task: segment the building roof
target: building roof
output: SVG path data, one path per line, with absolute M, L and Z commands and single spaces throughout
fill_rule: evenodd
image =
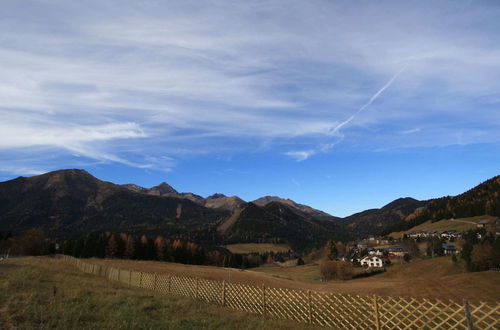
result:
M 443 249 L 448 250 L 456 250 L 456 246 L 454 244 L 448 243 L 446 243 L 442 245 Z

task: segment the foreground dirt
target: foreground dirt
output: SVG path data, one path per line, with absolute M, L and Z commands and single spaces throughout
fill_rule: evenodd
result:
M 103 265 L 146 272 L 167 273 L 172 275 L 198 277 L 215 280 L 224 280 L 237 283 L 294 289 L 311 290 L 357 295 L 371 295 L 427 298 L 450 299 L 460 301 L 464 298 L 474 301 L 500 301 L 500 272 L 487 271 L 489 272 L 471 273 L 463 272 L 460 267 L 453 264 L 450 259 L 445 257 L 428 260 L 420 260 L 404 265 L 394 265 L 386 273 L 368 278 L 345 281 L 333 281 L 325 283 L 311 283 L 286 279 L 276 275 L 263 273 L 253 270 L 242 270 L 205 266 L 200 266 L 150 261 L 138 261 L 111 259 L 88 259 L 93 263 Z M 301 267 L 309 266 L 299 266 L 288 269 L 290 273 L 302 271 Z M 283 269 L 279 274 L 283 277 Z

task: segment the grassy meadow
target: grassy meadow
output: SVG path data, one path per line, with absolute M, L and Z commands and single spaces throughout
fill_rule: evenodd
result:
M 430 221 L 425 222 L 406 231 L 398 232 L 394 232 L 389 235 L 394 238 L 401 238 L 405 234 L 418 231 L 426 231 L 430 232 L 435 231 L 465 231 L 476 228 L 476 223 L 482 220 L 492 218 L 486 215 L 484 216 L 480 216 L 465 218 L 460 218 L 452 220 L 441 220 L 433 223 Z
M 284 244 L 280 244 L 258 243 L 245 243 L 243 244 L 231 244 L 225 246 L 230 252 L 240 254 L 254 253 L 275 252 L 286 252 L 292 249 L 288 245 Z
M 139 261 L 119 259 L 88 259 L 88 261 L 95 264 L 139 271 L 169 274 L 177 276 L 199 277 L 212 280 L 225 281 L 242 284 L 291 289 L 311 290 L 359 295 L 371 295 L 411 297 L 449 299 L 460 301 L 465 297 L 473 301 L 500 301 L 500 272 L 490 271 L 474 273 L 469 273 L 464 270 L 463 263 L 454 264 L 449 256 L 431 259 L 422 259 L 416 258 L 409 263 L 395 264 L 387 268 L 387 272 L 370 277 L 343 281 L 331 281 L 322 283 L 315 280 L 319 275 L 319 265 L 311 264 L 284 268 L 268 265 L 261 267 L 244 270 L 209 266 L 187 265 L 166 262 L 150 261 Z
M 167 329 L 315 329 L 316 327 L 285 321 L 266 319 L 259 316 L 236 311 L 182 297 L 160 295 L 146 290 L 128 287 L 120 283 L 112 282 L 100 277 L 82 273 L 72 266 L 60 260 L 43 257 L 38 258 L 28 257 L 24 258 L 13 258 L 7 261 L 0 262 L 0 329 Z

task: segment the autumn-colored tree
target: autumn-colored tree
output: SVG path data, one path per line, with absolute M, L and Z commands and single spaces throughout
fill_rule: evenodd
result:
M 324 248 L 324 254 L 326 259 L 329 260 L 334 260 L 337 258 L 338 254 L 338 253 L 335 242 L 331 240 L 327 242 Z
M 154 243 L 157 259 L 160 260 L 165 261 L 167 258 L 167 244 L 166 240 L 162 236 L 158 236 L 155 240 Z
M 353 267 L 350 262 L 342 261 L 327 260 L 323 260 L 320 264 L 320 271 L 324 278 L 328 280 L 335 279 L 345 280 L 352 278 L 353 274 Z
M 134 237 L 130 235 L 128 235 L 126 243 L 125 242 L 124 258 L 130 259 L 134 259 L 136 255 L 136 243 Z
M 473 246 L 471 254 L 471 262 L 480 270 L 488 270 L 491 265 L 492 265 L 493 261 L 493 249 L 491 245 L 487 244 L 477 244 Z
M 335 245 L 337 252 L 337 256 L 340 257 L 344 257 L 346 253 L 346 248 L 345 244 L 339 241 L 335 244 Z

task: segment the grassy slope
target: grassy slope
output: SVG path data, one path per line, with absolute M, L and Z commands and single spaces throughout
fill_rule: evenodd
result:
M 308 265 L 287 268 L 267 267 L 262 267 L 249 270 L 242 270 L 205 266 L 186 265 L 162 262 L 119 260 L 91 259 L 93 263 L 140 271 L 166 273 L 176 275 L 198 277 L 216 280 L 224 280 L 243 284 L 294 289 L 312 290 L 363 295 L 369 295 L 376 294 L 386 296 L 395 296 L 450 299 L 461 301 L 463 297 L 475 301 L 500 301 L 500 272 L 465 273 L 461 266 L 453 264 L 448 256 L 433 259 L 416 260 L 408 264 L 391 266 L 386 273 L 367 278 L 344 281 L 333 281 L 326 283 L 318 283 L 313 280 L 319 275 L 318 266 Z
M 293 322 L 263 319 L 258 316 L 202 303 L 187 298 L 162 295 L 140 289 L 132 288 L 92 275 L 84 274 L 62 261 L 45 258 L 18 258 L 0 263 L 0 329 L 32 329 L 36 328 L 77 329 L 299 329 L 316 328 Z
M 492 218 L 486 215 L 484 216 L 479 216 L 467 218 L 454 219 L 458 221 L 445 220 L 441 220 L 433 223 L 430 221 L 428 221 L 412 228 L 410 230 L 399 232 L 392 232 L 389 236 L 396 238 L 401 238 L 403 234 L 405 234 L 417 231 L 465 231 L 476 228 L 476 225 L 471 223 L 464 223 L 467 222 L 471 222 L 476 223 L 483 219 Z
M 292 249 L 288 245 L 284 244 L 278 244 L 256 243 L 247 243 L 245 244 L 233 244 L 225 246 L 230 252 L 235 253 L 250 253 L 255 252 L 259 253 L 268 252 L 286 252 Z
M 345 281 L 333 281 L 326 284 L 311 284 L 310 288 L 326 288 L 333 291 L 355 294 L 373 294 L 408 297 L 437 298 L 446 300 L 453 299 L 458 301 L 464 298 L 474 301 L 500 301 L 500 272 L 492 272 L 468 273 L 464 271 L 462 265 L 452 263 L 450 257 L 442 257 L 433 259 L 415 260 L 407 264 L 396 264 L 387 268 L 387 272 L 368 278 Z M 291 268 L 265 267 L 256 268 L 255 270 L 269 274 L 300 281 L 312 282 L 319 276 L 319 265 L 305 265 Z

